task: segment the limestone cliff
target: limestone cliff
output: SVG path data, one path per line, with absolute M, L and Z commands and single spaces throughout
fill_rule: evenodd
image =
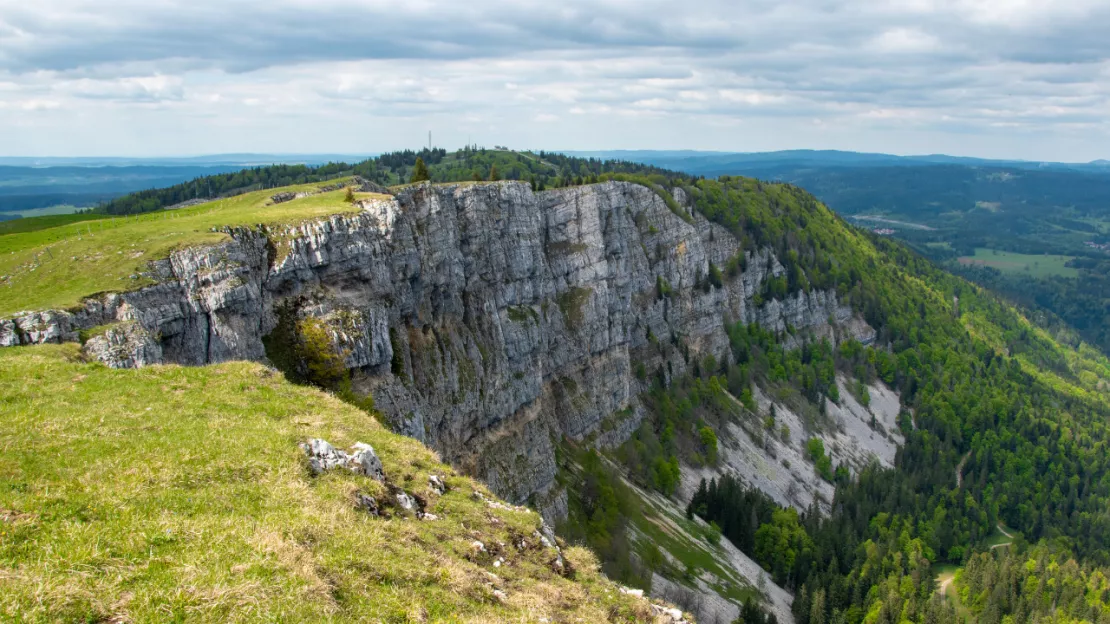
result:
M 731 358 L 724 324 L 729 321 L 757 322 L 781 331 L 791 326 L 797 335 L 852 336 L 868 342 L 875 333 L 830 292 L 812 291 L 752 306 L 764 280 L 784 270 L 768 249 L 741 249 L 737 238 L 691 211 L 677 215 L 651 188 L 616 182 L 533 193 L 526 183 L 504 183 L 409 187 L 392 199 L 367 201 L 358 216 L 338 216 L 281 228 L 235 229 L 225 243 L 180 251 L 150 267 L 159 284 L 136 291 L 90 298 L 77 310 L 28 312 L 0 321 L 0 346 L 79 340 L 83 331 L 109 325 L 86 342 L 86 352 L 114 367 L 166 362 L 194 365 L 237 359 L 265 360 L 264 338 L 274 329 L 281 309 L 322 320 L 353 374 L 356 390 L 371 393 L 396 430 L 426 442 L 448 461 L 487 482 L 499 494 L 518 503 L 529 498 L 552 517 L 562 514 L 566 498 L 554 489 L 554 444 L 563 437 L 613 444 L 623 441 L 640 421 L 638 369 L 669 376 L 683 374 L 689 357 Z M 747 268 L 713 288 L 705 277 L 740 252 Z

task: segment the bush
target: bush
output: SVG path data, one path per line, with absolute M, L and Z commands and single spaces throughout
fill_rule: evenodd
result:
M 720 526 L 715 521 L 711 521 L 708 526 L 705 532 L 705 538 L 707 542 L 715 546 L 719 545 L 722 536 L 722 532 Z
M 324 322 L 312 317 L 300 319 L 296 303 L 278 307 L 276 311 L 278 322 L 273 331 L 262 340 L 267 356 L 273 364 L 295 383 L 309 384 L 335 391 L 349 376 L 345 363 L 346 353 L 339 353 L 333 344 L 330 331 Z

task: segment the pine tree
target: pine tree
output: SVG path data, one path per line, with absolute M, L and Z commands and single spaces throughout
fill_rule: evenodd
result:
M 351 188 L 349 185 L 346 190 L 346 194 L 343 200 L 347 203 L 355 203 L 355 198 L 352 186 Z
M 498 172 L 495 164 L 492 164 L 490 168 L 489 181 L 496 181 L 500 180 L 500 176 Z
M 410 183 L 417 183 L 429 180 L 430 176 L 428 169 L 422 157 L 417 157 L 413 170 Z

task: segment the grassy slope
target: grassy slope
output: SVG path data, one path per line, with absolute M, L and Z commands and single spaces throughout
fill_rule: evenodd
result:
M 541 522 L 533 512 L 492 509 L 470 495 L 485 488 L 445 467 L 417 441 L 391 434 L 367 414 L 320 392 L 291 384 L 264 366 L 244 362 L 197 368 L 162 366 L 123 372 L 77 361 L 75 345 L 0 349 L 0 525 L 0 618 L 27 621 L 289 621 L 539 621 L 604 621 L 611 616 L 620 621 L 647 614 L 645 603 L 622 596 L 595 571 L 592 556 L 578 548 L 567 552 L 579 571 L 573 582 L 549 570 L 553 550 L 540 548 L 532 534 Z M 426 499 L 439 520 L 379 519 L 353 509 L 355 490 L 382 495 L 382 485 L 343 471 L 316 478 L 309 476 L 298 442 L 320 436 L 345 449 L 359 440 L 373 444 L 383 461 L 389 480 Z M 503 541 L 506 565 L 494 569 L 491 555 L 469 558 L 475 538 L 492 548 Z M 451 490 L 441 497 L 427 487 L 429 474 L 446 475 Z M 508 594 L 506 605 L 494 599 L 495 585 Z
M 357 211 L 357 207 L 344 202 L 345 190 L 332 191 L 274 205 L 267 205 L 271 196 L 280 191 L 314 191 L 324 183 L 319 183 L 250 193 L 179 210 L 150 213 L 136 217 L 107 218 L 15 233 L 0 236 L 0 316 L 26 310 L 75 306 L 83 298 L 98 292 L 127 290 L 150 283 L 146 278 L 131 279 L 146 270 L 149 261 L 167 257 L 172 250 L 188 246 L 213 243 L 226 239 L 226 234 L 212 232 L 213 228 L 294 222 L 335 214 Z M 360 200 L 373 195 L 358 193 Z

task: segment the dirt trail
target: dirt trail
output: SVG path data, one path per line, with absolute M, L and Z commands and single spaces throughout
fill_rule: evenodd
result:
M 957 485 L 958 489 L 962 487 L 962 473 L 965 466 L 971 455 L 971 451 L 968 452 L 961 460 L 956 468 L 956 475 Z
M 990 547 L 992 550 L 1000 547 L 1007 546 L 1011 546 L 1014 536 L 1005 530 L 1001 524 L 1002 523 L 996 523 L 996 528 L 1005 536 L 1011 540 L 1010 542 L 1005 542 L 993 545 Z
M 938 590 L 942 596 L 947 596 L 948 589 L 954 580 L 954 573 L 949 572 L 939 575 L 936 579 L 940 582 Z
M 954 581 L 955 571 L 943 572 L 936 577 L 936 581 L 939 585 L 937 591 L 943 596 L 947 596 L 948 589 Z M 996 523 L 996 529 L 1011 541 L 995 544 L 989 547 L 993 550 L 1001 547 L 1010 546 L 1015 536 L 1006 530 L 1001 523 Z M 957 478 L 958 482 L 962 482 L 961 475 L 963 464 L 968 459 L 966 455 L 957 470 Z

